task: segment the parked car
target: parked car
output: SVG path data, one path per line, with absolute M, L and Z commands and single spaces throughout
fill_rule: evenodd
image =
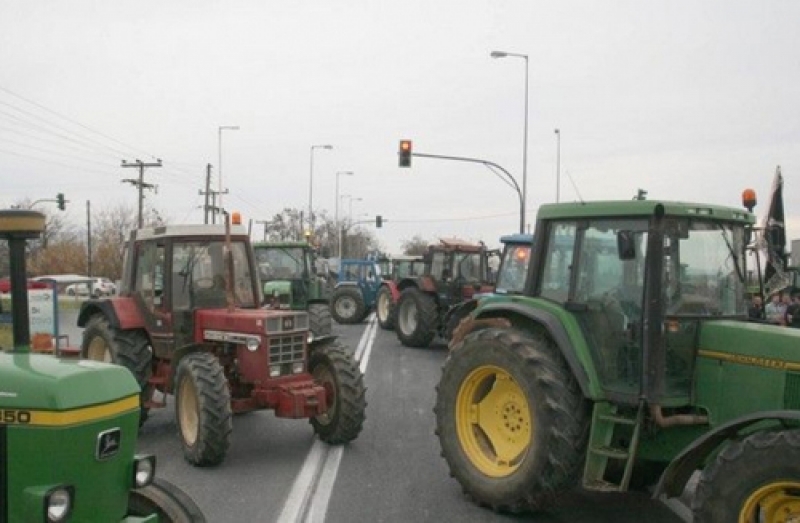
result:
M 116 286 L 109 278 L 96 277 L 91 279 L 91 290 L 90 287 L 90 282 L 80 282 L 68 285 L 65 289 L 66 294 L 70 296 L 89 296 L 90 294 L 94 297 L 109 296 L 116 294 Z
M 10 292 L 11 288 L 10 279 L 7 277 L 3 278 L 0 278 L 0 293 L 6 294 Z M 27 285 L 27 289 L 44 289 L 48 288 L 48 284 L 44 282 L 37 281 L 29 279 Z

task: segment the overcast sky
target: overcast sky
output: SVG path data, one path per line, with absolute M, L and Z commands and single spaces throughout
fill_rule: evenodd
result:
M 87 199 L 95 210 L 119 204 L 136 205 L 137 191 L 121 179 L 135 177 L 136 170 L 120 168 L 120 161 L 163 159 L 164 168 L 147 170 L 145 181 L 158 185 L 158 194 L 148 193 L 148 201 L 175 222 L 201 223 L 205 164 L 214 164 L 213 188 L 218 188 L 219 126 L 240 126 L 222 134 L 224 207 L 242 212 L 244 219 L 265 220 L 286 207 L 308 208 L 312 145 L 332 144 L 334 149 L 314 151 L 313 207 L 334 214 L 336 171 L 353 171 L 354 177 L 341 176 L 340 193 L 352 195 L 352 219 L 385 218 L 384 229 L 373 230 L 387 250 L 398 254 L 401 242 L 418 234 L 427 239 L 452 235 L 496 245 L 499 236 L 519 229 L 518 196 L 484 166 L 414 157 L 412 169 L 397 168 L 398 140 L 413 139 L 415 152 L 486 159 L 505 167 L 522 183 L 525 61 L 518 58 L 492 59 L 491 50 L 529 55 L 528 223 L 534 223 L 538 205 L 556 201 L 556 127 L 561 131 L 561 200 L 630 199 L 643 187 L 651 199 L 689 200 L 739 206 L 742 189 L 752 186 L 759 195 L 758 211 L 765 212 L 775 167 L 783 168 L 789 239 L 800 235 L 800 2 L 792 0 L 657 1 L 357 0 L 297 1 L 246 0 L 226 1 L 24 1 L 0 0 L 0 207 L 22 199 L 54 198 L 61 191 L 71 200 L 65 218 L 83 227 Z M 340 214 L 351 211 L 345 198 Z

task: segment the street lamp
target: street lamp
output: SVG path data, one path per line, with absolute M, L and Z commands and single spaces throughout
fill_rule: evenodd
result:
M 523 176 L 522 199 L 522 214 L 520 228 L 520 232 L 524 234 L 527 198 L 527 166 L 528 122 L 528 55 L 498 51 L 492 51 L 490 55 L 493 58 L 517 57 L 525 59 L 525 96 L 523 152 Z
M 329 150 L 333 149 L 333 145 L 312 145 L 310 148 L 310 171 L 309 194 L 308 217 L 308 221 L 309 227 L 313 235 L 313 223 L 312 219 L 313 205 L 313 183 L 314 161 L 314 153 L 315 149 L 325 149 Z
M 560 136 L 560 130 L 556 127 L 555 132 L 557 140 L 557 167 L 556 172 L 557 180 L 556 178 L 557 183 L 556 192 L 556 203 L 559 203 L 560 199 L 560 144 L 561 140 Z
M 339 222 L 339 198 L 340 200 L 339 191 L 339 179 L 340 175 L 352 176 L 355 174 L 351 171 L 340 171 L 336 173 L 336 183 L 335 214 L 335 223 L 337 230 L 337 243 L 338 247 L 337 251 L 337 255 L 341 258 L 342 246 L 342 233 L 341 235 L 342 228 Z
M 219 158 L 218 169 L 219 173 L 218 178 L 218 191 L 219 199 L 215 211 L 212 215 L 215 217 L 217 209 L 222 210 L 222 196 L 223 192 L 222 185 L 222 130 L 239 130 L 239 126 L 218 126 L 218 154 Z M 215 218 L 213 222 L 216 223 Z

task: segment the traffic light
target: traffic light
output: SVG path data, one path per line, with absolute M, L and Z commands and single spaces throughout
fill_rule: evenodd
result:
M 407 168 L 411 167 L 412 147 L 412 140 L 401 140 L 399 146 L 399 150 L 398 154 L 399 158 L 399 167 L 403 167 Z
M 62 211 L 65 210 L 65 198 L 63 193 L 58 193 L 56 199 L 58 207 L 58 209 Z
M 376 228 L 381 228 L 383 223 L 383 220 L 381 215 L 376 215 Z

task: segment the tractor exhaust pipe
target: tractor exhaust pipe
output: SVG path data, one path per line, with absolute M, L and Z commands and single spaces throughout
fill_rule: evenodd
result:
M 228 313 L 233 313 L 235 309 L 235 301 L 233 291 L 233 281 L 234 273 L 231 240 L 231 221 L 229 212 L 223 211 L 225 215 L 225 241 L 223 254 L 223 258 L 225 278 L 225 290 L 227 309 Z
M 650 413 L 651 417 L 658 427 L 665 428 L 675 426 L 698 425 L 708 424 L 709 421 L 707 416 L 687 414 L 683 414 L 668 416 L 664 416 L 662 406 L 654 404 L 650 406 Z

